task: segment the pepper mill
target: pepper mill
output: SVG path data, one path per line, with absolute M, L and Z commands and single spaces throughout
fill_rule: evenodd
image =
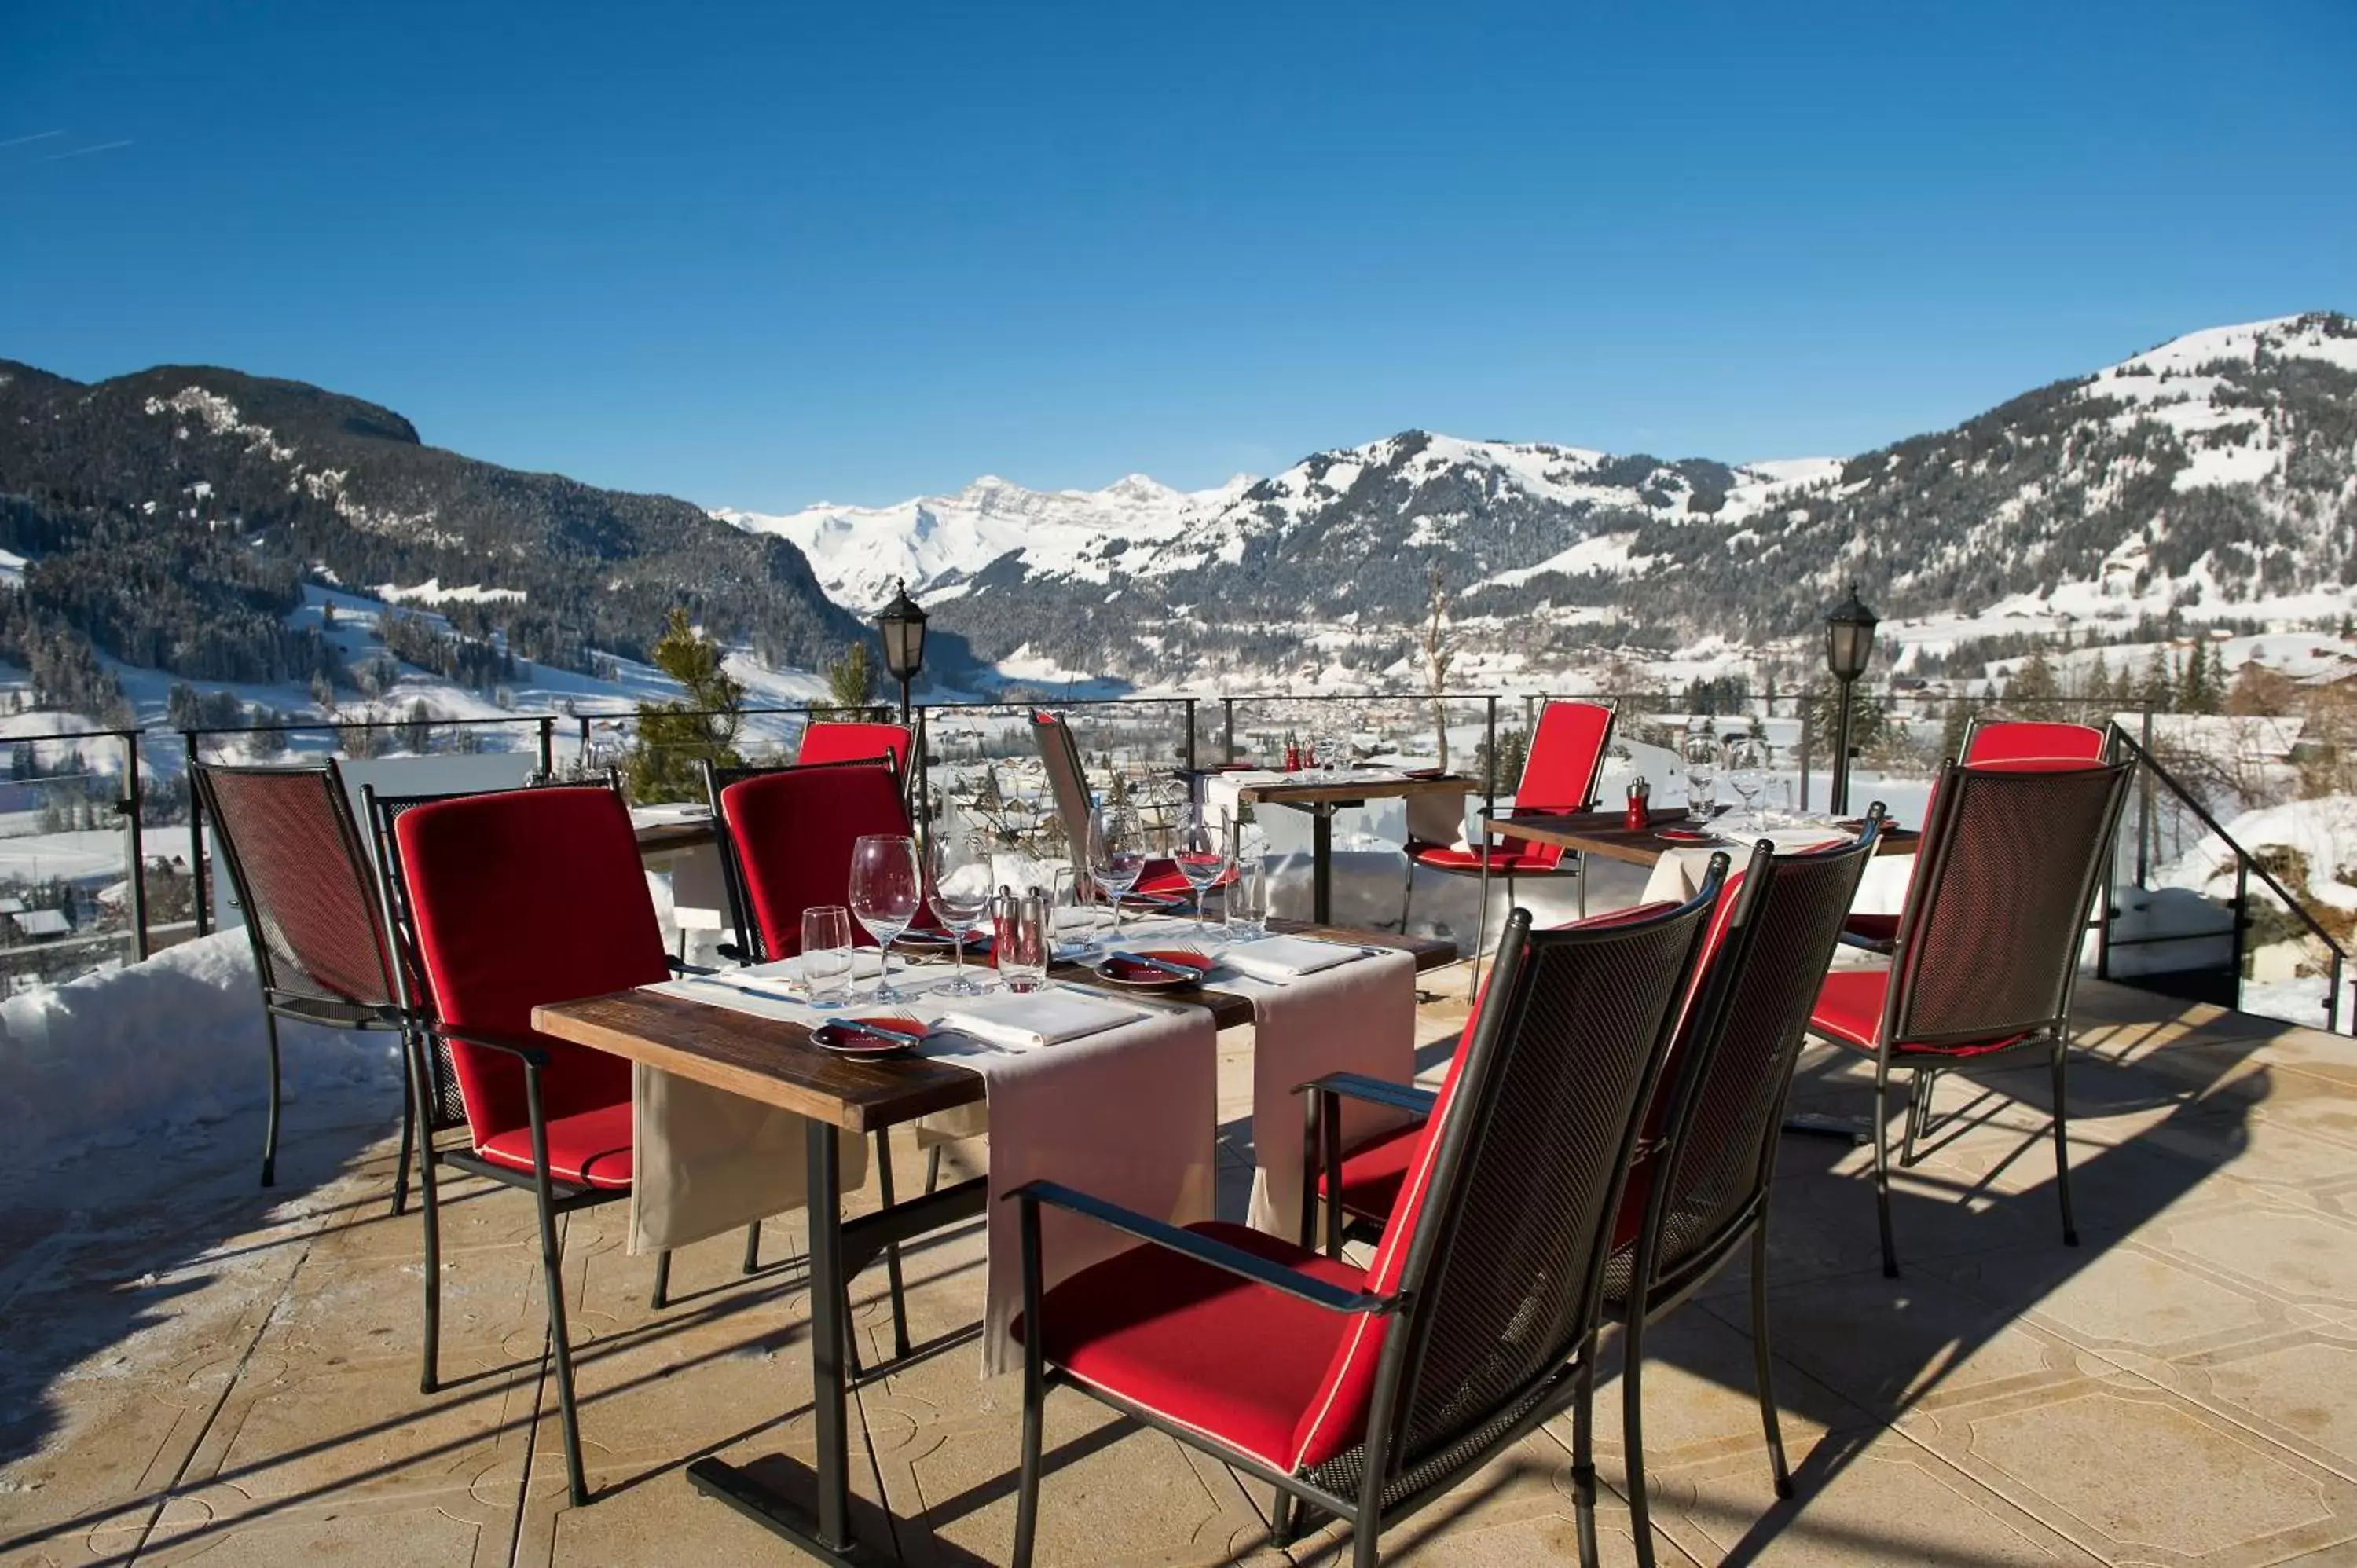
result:
M 1627 789 L 1625 825 L 1632 831 L 1642 831 L 1649 826 L 1650 781 L 1642 777 L 1631 781 Z

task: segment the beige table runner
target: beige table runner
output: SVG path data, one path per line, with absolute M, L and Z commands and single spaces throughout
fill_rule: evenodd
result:
M 1217 1032 L 1204 1009 L 1141 1004 L 1137 1019 L 1081 1038 L 1029 1048 L 997 1046 L 946 1029 L 916 1049 L 973 1068 L 984 1079 L 990 1131 L 984 1368 L 985 1375 L 1017 1369 L 1021 1359 L 1009 1330 L 1021 1307 L 1019 1219 L 1003 1195 L 1029 1181 L 1046 1178 L 1180 1226 L 1213 1217 Z M 803 1119 L 641 1068 L 635 1100 L 638 1172 L 632 1200 L 633 1251 L 717 1234 L 803 1202 Z M 1049 1286 L 1135 1243 L 1133 1237 L 1049 1209 L 1042 1217 L 1043 1280 Z M 827 1011 L 689 978 L 650 988 L 719 1007 L 809 1025 L 875 1010 L 856 1005 Z M 933 1026 L 962 999 L 936 994 L 949 972 L 927 966 L 894 974 L 912 1003 L 895 1009 Z M 845 1139 L 843 1169 L 865 1176 L 864 1140 Z

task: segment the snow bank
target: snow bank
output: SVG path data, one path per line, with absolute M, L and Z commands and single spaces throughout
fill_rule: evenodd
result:
M 2256 856 L 2275 848 L 2293 850 L 2305 860 L 2308 878 L 2305 886 L 2291 885 L 2291 891 L 2339 910 L 2357 909 L 2357 886 L 2351 883 L 2357 871 L 2357 797 L 2335 794 L 2245 811 L 2225 824 L 2225 833 Z M 2214 898 L 2232 897 L 2234 859 L 2222 843 L 2205 836 L 2203 841 L 2158 875 L 2159 886 L 2190 888 Z
M 251 950 L 245 934 L 231 930 L 184 944 L 140 964 L 112 968 L 43 991 L 0 1001 L 0 1176 L 53 1164 L 87 1147 L 128 1147 L 145 1131 L 220 1121 L 267 1101 L 264 1021 Z M 354 1084 L 380 1091 L 390 1122 L 403 1076 L 394 1036 L 330 1030 L 283 1021 L 284 1081 L 290 1104 L 303 1090 Z

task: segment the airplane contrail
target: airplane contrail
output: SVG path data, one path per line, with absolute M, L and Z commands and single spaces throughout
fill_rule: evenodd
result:
M 117 149 L 134 145 L 134 139 L 121 139 L 49 156 L 39 161 L 61 161 Z
M 61 130 L 50 130 L 0 141 L 0 149 L 16 146 L 59 137 L 66 134 Z

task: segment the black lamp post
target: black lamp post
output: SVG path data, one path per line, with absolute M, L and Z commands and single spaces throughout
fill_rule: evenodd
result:
M 905 725 L 910 721 L 910 683 L 922 667 L 927 615 L 907 594 L 902 579 L 893 599 L 878 613 L 877 622 L 881 635 L 888 671 L 900 686 L 900 723 Z
M 1870 660 L 1878 618 L 1858 597 L 1857 584 L 1852 583 L 1847 597 L 1826 615 L 1828 670 L 1838 684 L 1835 755 L 1831 786 L 1831 804 L 1837 814 L 1847 815 L 1854 686 Z

